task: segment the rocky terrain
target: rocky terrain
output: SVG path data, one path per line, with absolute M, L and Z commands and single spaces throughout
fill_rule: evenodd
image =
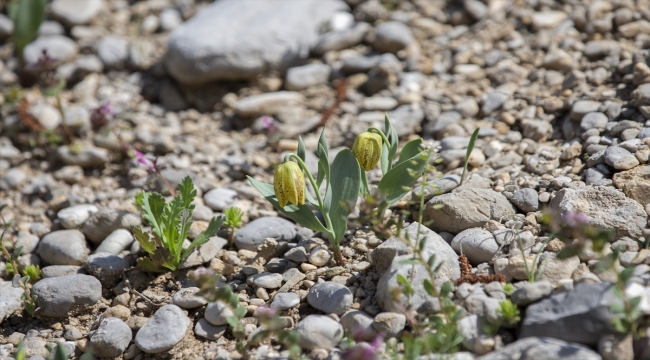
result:
M 303 355 L 317 359 L 340 359 L 348 350 L 344 336 L 363 330 L 369 345 L 376 334 L 403 353 L 402 335 L 412 331 L 412 318 L 441 310 L 422 285 L 422 269 L 401 262 L 414 251 L 397 237 L 381 240 L 365 224 L 350 227 L 342 244 L 345 266 L 337 266 L 324 236 L 286 220 L 247 182 L 246 176 L 272 183 L 274 169 L 285 153 L 297 151 L 299 134 L 307 147 L 307 167 L 317 171 L 316 145 L 324 127 L 332 153 L 351 143 L 370 126 L 382 126 L 386 112 L 402 140 L 422 137 L 436 152 L 423 210 L 408 201 L 423 195 L 417 187 L 391 209 L 393 215 L 407 210 L 405 232 L 415 234 L 417 214 L 422 211 L 426 242 L 424 252 L 445 261 L 435 283 L 461 277 L 460 250 L 472 265 L 472 276 L 502 274 L 513 290 L 510 294 L 501 282 L 458 284 L 449 297 L 466 313 L 457 325 L 463 337 L 462 348 L 452 359 L 650 359 L 650 337 L 622 333 L 613 326 L 616 273 L 596 271 L 596 263 L 616 247 L 622 249 L 613 269 L 634 268 L 625 286 L 626 297 L 638 297 L 640 329 L 650 311 L 650 252 L 642 241 L 647 237 L 650 194 L 650 2 L 643 0 L 483 0 L 446 1 L 420 0 L 217 1 L 179 0 L 53 0 L 37 37 L 23 51 L 26 70 L 42 66 L 43 49 L 56 62 L 55 74 L 68 83 L 57 97 L 48 96 L 22 71 L 11 39 L 14 23 L 0 13 L 0 201 L 3 224 L 11 223 L 5 239 L 22 248 L 19 265 L 40 265 L 43 278 L 31 287 L 40 308 L 35 318 L 25 313 L 21 288 L 13 288 L 5 257 L 0 264 L 0 359 L 11 359 L 22 341 L 29 359 L 47 359 L 56 343 L 63 343 L 72 359 L 92 348 L 96 358 L 139 359 L 247 359 L 288 358 L 287 349 L 268 341 L 239 354 L 224 304 L 197 297 L 198 286 L 188 279 L 187 271 L 202 266 L 221 273 L 248 312 L 241 321 L 247 336 L 259 329 L 259 307 L 270 306 L 299 334 Z M 153 274 L 134 266 L 142 251 L 130 229 L 144 222 L 132 199 L 140 190 L 167 190 L 133 155 L 136 150 L 163 166 L 161 173 L 174 187 L 188 174 L 198 189 L 191 240 L 230 205 L 243 209 L 245 222 L 230 248 L 223 232 L 202 246 L 175 273 Z M 613 230 L 601 254 L 589 248 L 564 260 L 556 256 L 567 244 L 555 238 L 541 220 L 544 208 L 563 214 L 583 213 L 591 226 Z M 521 322 L 490 333 L 484 324 L 500 323 L 499 303 L 507 298 L 520 308 Z M 395 295 L 398 274 L 412 274 L 414 293 L 409 299 Z M 470 134 L 479 127 L 479 138 L 470 156 L 468 178 L 459 186 Z M 529 282 L 526 265 L 537 261 L 540 271 L 536 282 Z M 367 345 L 377 359 L 386 356 L 382 346 Z M 370 184 L 377 184 L 381 174 L 377 168 L 369 173 Z

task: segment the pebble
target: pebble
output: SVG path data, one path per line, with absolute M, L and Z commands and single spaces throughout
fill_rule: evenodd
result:
M 97 248 L 94 253 L 104 252 L 116 255 L 122 251 L 128 249 L 134 241 L 134 237 L 131 231 L 123 229 L 117 229 L 105 238 Z
M 304 318 L 296 325 L 295 330 L 300 336 L 299 343 L 301 347 L 308 350 L 321 349 L 330 350 L 336 346 L 339 343 L 343 336 L 343 328 L 338 322 L 327 316 L 319 315 L 309 315 Z
M 203 197 L 206 205 L 210 207 L 213 211 L 222 211 L 228 207 L 232 205 L 237 197 L 237 192 L 233 190 L 226 188 L 216 188 L 207 192 Z
M 76 56 L 79 51 L 79 46 L 74 41 L 67 37 L 59 35 L 51 35 L 53 36 L 40 37 L 26 46 L 24 50 L 24 54 L 25 62 L 29 65 L 34 65 L 42 55 L 42 51 L 46 50 L 49 56 L 56 59 L 61 62 L 67 62 Z
M 308 303 L 313 307 L 327 314 L 335 314 L 340 315 L 349 309 L 353 302 L 353 295 L 347 287 L 343 285 L 331 282 L 324 282 L 313 286 L 309 291 L 307 298 Z
M 282 284 L 283 278 L 281 274 L 265 272 L 258 274 L 253 276 L 253 282 L 257 287 L 261 287 L 267 289 L 274 289 L 279 288 Z
M 516 191 L 511 199 L 512 203 L 518 208 L 525 213 L 534 212 L 539 210 L 539 200 L 537 191 L 533 189 L 529 188 L 526 188 Z
M 194 328 L 194 333 L 195 335 L 206 339 L 211 341 L 215 341 L 220 339 L 224 334 L 229 326 L 223 325 L 217 326 L 210 324 L 206 319 L 202 318 L 203 319 L 199 319 Z
M 78 230 L 58 230 L 50 233 L 44 236 L 39 243 L 37 251 L 38 255 L 46 262 L 52 265 L 80 265 L 84 264 L 88 256 L 89 251 L 86 245 L 86 241 L 84 235 Z
M 59 20 L 68 26 L 83 25 L 88 23 L 99 14 L 104 5 L 104 0 L 86 0 L 80 2 L 76 0 L 57 0 L 52 2 L 51 7 L 52 15 Z
M 46 266 L 41 269 L 41 277 L 46 278 L 64 276 L 85 273 L 85 270 L 81 266 L 75 265 L 49 265 L 51 266 Z
M 201 290 L 197 287 L 187 287 L 189 288 L 184 288 L 176 292 L 172 297 L 172 303 L 182 308 L 187 309 L 191 309 L 203 306 L 208 302 L 201 296 L 196 294 Z
M 63 227 L 67 229 L 75 229 L 82 225 L 84 221 L 85 221 L 89 218 L 91 214 L 95 213 L 100 210 L 94 205 L 90 204 L 80 204 L 63 209 L 58 212 L 57 216 Z
M 26 179 L 27 175 L 22 169 L 16 168 L 12 168 L 7 170 L 1 178 L 0 176 L 0 189 L 4 190 L 8 190 L 16 188 L 20 186 Z
M 99 279 L 107 287 L 114 284 L 122 278 L 123 271 L 130 267 L 129 263 L 121 257 L 110 253 L 101 252 L 97 252 L 94 254 L 89 256 L 85 265 L 85 267 L 89 273 Z
M 177 305 L 165 305 L 156 311 L 152 317 L 147 321 L 137 333 L 135 337 L 135 343 L 143 352 L 151 354 L 155 354 L 163 352 L 172 348 L 183 339 L 190 325 L 191 321 L 183 311 Z
M 494 237 L 489 231 L 479 228 L 471 228 L 461 232 L 452 239 L 451 246 L 457 253 L 466 255 L 469 261 L 473 264 L 478 264 L 492 260 L 495 253 L 500 249 Z
M 178 268 L 181 269 L 185 269 L 203 264 L 208 262 L 215 258 L 221 250 L 228 242 L 227 240 L 216 236 L 211 238 L 205 243 L 196 248 L 190 253 L 186 259 L 182 261 Z
M 380 52 L 384 52 L 395 53 L 405 48 L 414 41 L 412 32 L 409 27 L 402 23 L 394 21 L 390 21 L 380 24 L 375 30 L 375 39 L 372 44 L 375 49 Z
M 329 65 L 325 64 L 311 64 L 288 69 L 285 81 L 285 89 L 295 91 L 305 89 L 312 86 L 326 84 L 330 77 L 331 69 Z
M 56 151 L 59 158 L 67 165 L 74 165 L 86 168 L 99 167 L 103 166 L 107 163 L 110 162 L 111 156 L 109 151 L 105 149 L 91 146 L 83 145 L 83 148 L 79 150 L 73 150 L 68 146 L 59 146 Z
M 352 47 L 361 43 L 371 27 L 368 23 L 363 22 L 359 22 L 349 28 L 325 33 L 321 35 L 316 43 L 312 48 L 312 52 L 316 55 L 322 55 L 329 51 L 334 51 L 346 49 Z
M 300 299 L 298 295 L 294 293 L 277 293 L 270 305 L 271 308 L 277 309 L 281 311 L 290 309 L 300 304 Z
M 98 48 L 97 53 L 104 66 L 108 68 L 113 68 L 122 66 L 128 58 L 128 50 L 129 44 L 127 40 L 121 37 L 110 35 L 100 40 L 97 46 Z
M 605 151 L 605 162 L 612 167 L 617 170 L 628 170 L 633 168 L 639 165 L 639 161 L 633 154 L 621 147 L 615 146 L 609 146 Z
M 32 289 L 33 294 L 37 296 L 37 304 L 40 308 L 39 315 L 45 317 L 63 317 L 68 312 L 79 306 L 96 304 L 102 295 L 102 287 L 100 281 L 92 276 L 79 274 L 45 278 L 37 282 Z
M 14 288 L 11 281 L 4 281 L 0 280 L 0 325 L 9 315 L 22 308 L 22 302 L 21 297 L 24 291 L 20 288 Z
M 309 256 L 308 260 L 312 265 L 320 267 L 320 266 L 324 266 L 329 263 L 332 256 L 328 250 L 323 248 L 314 248 L 311 252 Z
M 550 282 L 546 281 L 538 281 L 534 283 L 528 283 L 517 289 L 511 294 L 512 301 L 517 305 L 522 306 L 526 306 L 548 296 L 552 294 L 554 287 Z
M 205 319 L 210 323 L 218 326 L 227 324 L 226 318 L 229 316 L 233 316 L 234 314 L 230 308 L 220 301 L 216 301 L 207 304 L 204 314 Z
M 82 225 L 81 230 L 86 237 L 92 242 L 96 244 L 100 243 L 116 230 L 121 229 L 131 230 L 132 227 L 141 225 L 141 221 L 139 217 L 133 214 L 123 211 L 111 209 L 104 209 L 92 214 Z
M 291 249 L 287 251 L 284 255 L 284 259 L 291 261 L 298 264 L 301 264 L 307 261 L 308 261 L 308 256 L 306 251 L 304 247 L 300 246 Z
M 234 241 L 235 246 L 239 249 L 243 249 L 253 251 L 257 251 L 257 247 L 265 242 L 265 238 L 272 238 L 283 241 L 290 241 L 295 238 L 296 232 L 294 224 L 284 219 L 277 217 L 262 217 L 252 221 L 245 225 L 235 234 Z
M 116 357 L 122 354 L 128 346 L 132 338 L 131 329 L 120 319 L 113 317 L 109 317 L 102 320 L 98 328 L 90 335 L 89 343 L 93 350 L 93 355 L 100 357 Z
M 159 16 L 160 20 L 160 26 L 163 31 L 170 31 L 174 29 L 180 25 L 183 21 L 180 13 L 176 9 L 172 8 L 166 8 L 161 11 Z
M 55 107 L 49 104 L 45 103 L 39 103 L 34 105 L 29 108 L 29 114 L 33 116 L 38 122 L 41 125 L 46 129 L 53 130 L 57 128 L 61 124 L 62 120 L 61 114 L 59 112 Z
M 376 332 L 377 332 L 388 338 L 395 337 L 399 337 L 404 329 L 406 324 L 406 317 L 404 314 L 391 312 L 384 312 L 376 315 L 372 325 Z

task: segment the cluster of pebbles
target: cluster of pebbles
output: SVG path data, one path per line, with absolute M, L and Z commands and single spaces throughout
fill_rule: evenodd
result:
M 465 349 L 453 359 L 645 359 L 650 358 L 650 336 L 633 339 L 612 329 L 610 305 L 618 301 L 611 288 L 616 274 L 593 272 L 601 255 L 590 250 L 565 260 L 556 257 L 566 244 L 552 238 L 541 224 L 542 209 L 585 213 L 591 225 L 613 230 L 614 238 L 603 253 L 618 245 L 624 249 L 616 267 L 636 267 L 625 294 L 641 297 L 640 311 L 650 314 L 650 251 L 636 242 L 647 236 L 650 190 L 650 9 L 648 1 L 380 0 L 259 1 L 218 0 L 209 4 L 192 0 L 127 1 L 123 0 L 53 0 L 36 39 L 24 49 L 26 66 L 36 65 L 43 49 L 58 62 L 57 74 L 69 83 L 59 96 L 66 116 L 59 115 L 56 102 L 33 87 L 22 91 L 24 110 L 12 98 L 21 73 L 10 38 L 15 24 L 0 13 L 0 114 L 0 202 L 4 221 L 14 221 L 7 236 L 24 249 L 18 263 L 41 265 L 43 278 L 32 287 L 40 309 L 37 319 L 24 313 L 20 289 L 13 288 L 3 260 L 0 269 L 0 359 L 9 359 L 22 341 L 29 359 L 45 359 L 59 342 L 73 359 L 92 347 L 95 357 L 127 359 L 227 359 L 240 357 L 226 319 L 231 310 L 222 303 L 203 300 L 185 272 L 202 265 L 222 274 L 248 312 L 241 321 L 247 336 L 259 332 L 258 307 L 273 307 L 299 335 L 304 354 L 320 359 L 341 357 L 343 333 L 398 339 L 410 329 L 404 309 L 427 315 L 440 309 L 423 288 L 424 268 L 400 263 L 411 255 L 411 248 L 398 237 L 381 240 L 366 228 L 349 229 L 341 247 L 346 264 L 338 267 L 323 236 L 284 219 L 244 180 L 247 175 L 268 183 L 284 152 L 296 150 L 300 134 L 309 150 L 315 149 L 323 123 L 333 154 L 373 124 L 380 127 L 387 112 L 402 140 L 421 136 L 436 149 L 438 174 L 432 174 L 423 190 L 419 185 L 395 208 L 422 211 L 426 253 L 444 262 L 435 283 L 460 278 L 459 257 L 462 248 L 476 275 L 502 274 L 516 289 L 508 295 L 499 282 L 457 285 L 450 297 L 467 313 L 459 323 Z M 189 174 L 198 188 L 191 240 L 229 205 L 243 209 L 245 222 L 230 248 L 222 233 L 194 252 L 175 274 L 147 274 L 134 266 L 141 252 L 129 229 L 143 223 L 132 197 L 141 190 L 166 188 L 126 153 L 135 148 L 165 165 L 162 173 L 174 186 Z M 55 131 L 65 125 L 77 134 L 74 144 L 32 147 L 24 117 L 33 118 L 42 129 Z M 509 298 L 521 309 L 519 327 L 486 334 L 484 324 L 500 324 L 499 302 Z M 113 112 L 108 131 L 92 131 L 92 112 L 109 101 Z M 271 342 L 252 347 L 248 358 L 285 358 L 288 352 Z M 480 127 L 466 182 L 458 186 L 470 135 Z M 411 277 L 415 294 L 409 299 L 393 296 L 399 274 Z M 536 282 L 528 283 L 525 261 L 545 264 Z M 418 225 L 411 217 L 403 230 L 415 239 Z M 426 207 L 415 210 L 408 202 L 425 195 Z M 316 172 L 316 154 L 307 151 L 307 165 Z M 369 172 L 371 184 L 380 179 L 379 169 Z

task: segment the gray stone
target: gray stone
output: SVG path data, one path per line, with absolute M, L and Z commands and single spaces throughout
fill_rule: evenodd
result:
M 47 103 L 39 103 L 32 105 L 29 109 L 29 114 L 33 116 L 39 124 L 43 126 L 45 129 L 52 130 L 56 129 L 62 122 L 62 118 L 59 112 L 56 107 Z
M 584 115 L 581 120 L 580 125 L 581 129 L 586 131 L 587 130 L 592 129 L 605 130 L 606 125 L 609 121 L 608 116 L 601 112 L 591 112 Z
M 539 281 L 534 283 L 528 283 L 520 287 L 513 292 L 511 296 L 513 303 L 522 306 L 526 306 L 548 296 L 552 294 L 554 289 L 553 284 L 547 281 Z
M 49 233 L 42 238 L 37 249 L 38 255 L 46 262 L 52 265 L 82 265 L 87 259 L 89 251 L 87 247 L 84 235 L 78 230 L 60 230 Z
M 546 337 L 531 337 L 520 339 L 488 354 L 476 358 L 476 360 L 498 360 L 507 359 L 530 360 L 544 359 L 551 360 L 579 359 L 582 360 L 602 360 L 601 356 L 589 348 L 581 345 Z
M 363 311 L 355 310 L 351 310 L 340 316 L 340 323 L 347 333 L 358 335 L 363 340 L 367 341 L 372 340 L 376 336 L 376 332 L 373 326 L 374 318 Z
M 586 114 L 590 114 L 598 111 L 598 110 L 602 103 L 596 101 L 590 100 L 579 100 L 574 103 L 571 108 L 570 117 L 575 121 L 581 121 Z
M 255 286 L 267 289 L 275 289 L 279 288 L 282 284 L 283 278 L 281 274 L 265 272 L 255 275 L 253 275 L 252 280 Z
M 424 118 L 424 112 L 421 108 L 408 105 L 403 105 L 389 113 L 389 117 L 395 130 L 400 137 L 405 137 L 417 131 Z
M 113 68 L 122 66 L 127 59 L 129 54 L 128 51 L 129 44 L 127 40 L 121 37 L 109 35 L 99 41 L 97 53 L 106 68 Z
M 550 337 L 566 341 L 579 343 L 595 347 L 602 336 L 616 333 L 612 324 L 612 314 L 610 310 L 610 305 L 619 301 L 612 291 L 613 285 L 605 283 L 578 283 L 573 290 L 555 295 L 527 307 L 521 330 L 521 337 Z
M 604 155 L 606 164 L 612 167 L 617 170 L 628 170 L 633 168 L 640 164 L 635 155 L 631 153 L 627 150 L 621 147 L 617 146 L 609 146 L 605 151 Z
M 210 324 L 206 319 L 202 318 L 197 323 L 194 328 L 194 335 L 204 338 L 208 340 L 215 341 L 221 338 L 224 334 L 228 327 L 227 325 L 217 326 Z
M 58 212 L 57 216 L 63 227 L 67 229 L 75 229 L 82 225 L 91 215 L 99 210 L 95 205 L 89 204 L 80 204 L 63 209 Z
M 172 303 L 182 308 L 187 309 L 191 309 L 203 306 L 203 305 L 207 304 L 207 300 L 201 296 L 196 294 L 201 290 L 197 287 L 187 287 L 189 288 L 184 288 L 176 292 L 172 297 Z
M 386 111 L 394 109 L 398 105 L 398 101 L 391 97 L 370 97 L 363 99 L 362 108 L 368 111 Z
M 15 248 L 22 247 L 21 254 L 28 254 L 34 252 L 36 249 L 40 240 L 41 239 L 37 236 L 25 231 L 19 231 L 17 238 L 15 238 Z
M 620 45 L 618 41 L 614 40 L 597 40 L 588 42 L 584 48 L 584 52 L 585 56 L 591 60 L 596 60 L 607 56 L 614 55 L 620 53 Z
M 257 247 L 265 242 L 265 238 L 272 238 L 283 241 L 290 241 L 294 239 L 296 235 L 295 225 L 287 220 L 277 217 L 263 217 L 254 220 L 242 227 L 235 235 L 234 242 L 238 249 L 243 249 L 253 251 L 257 251 Z
M 345 286 L 334 282 L 324 282 L 313 286 L 310 290 L 307 296 L 307 301 L 311 306 L 328 314 L 335 314 L 340 315 L 349 309 L 353 302 L 353 296 L 349 289 Z
M 331 71 L 330 65 L 324 64 L 310 64 L 302 66 L 288 69 L 285 81 L 285 88 L 289 90 L 301 90 L 316 85 L 327 84 Z
M 0 176 L 0 190 L 8 190 L 13 189 L 17 187 L 22 184 L 25 179 L 27 178 L 27 174 L 21 169 L 17 168 L 12 168 L 7 170 L 1 178 Z
M 368 31 L 372 28 L 370 24 L 363 22 L 359 22 L 350 28 L 337 31 L 332 31 L 321 35 L 312 49 L 312 53 L 318 56 L 322 55 L 329 51 L 336 51 L 346 49 L 355 46 L 362 42 Z
M 23 293 L 23 289 L 19 288 L 14 288 L 12 282 L 0 280 L 0 324 L 10 315 L 22 308 L 22 302 L 21 297 Z
M 270 305 L 271 308 L 277 309 L 281 311 L 290 309 L 300 304 L 300 299 L 298 295 L 294 293 L 277 293 L 273 299 Z
M 590 225 L 606 229 L 613 229 L 615 233 L 615 240 L 624 237 L 639 238 L 643 236 L 642 231 L 646 226 L 648 216 L 642 206 L 637 202 L 628 198 L 621 192 L 609 187 L 586 187 L 577 189 L 567 188 L 558 191 L 550 203 L 550 208 L 563 214 L 570 211 L 583 213 L 588 216 Z
M 460 185 L 460 176 L 453 174 L 444 177 L 427 182 L 424 191 L 424 196 L 425 202 L 430 200 L 432 197 L 450 192 L 456 188 Z M 416 185 L 411 192 L 411 196 L 412 201 L 418 203 L 422 194 L 422 189 L 421 185 Z
M 362 73 L 367 72 L 374 68 L 379 62 L 380 58 L 378 55 L 370 54 L 364 54 L 364 55 L 345 57 L 347 58 L 342 59 L 342 71 L 348 74 Z
M 180 25 L 183 21 L 183 20 L 179 11 L 173 8 L 166 8 L 161 11 L 159 16 L 160 22 L 160 26 L 163 31 L 169 31 L 174 29 Z
M 393 21 L 389 21 L 381 24 L 375 30 L 375 38 L 372 44 L 374 49 L 381 52 L 395 53 L 405 48 L 414 41 L 413 35 L 409 27 L 401 22 Z
M 205 204 L 215 211 L 222 211 L 228 207 L 233 204 L 238 195 L 236 191 L 231 189 L 225 188 L 216 188 L 207 192 L 203 197 Z
M 251 78 L 272 69 L 282 70 L 299 60 L 307 58 L 310 49 L 318 39 L 318 33 L 322 22 L 330 19 L 336 11 L 345 10 L 347 6 L 344 2 L 336 0 L 298 2 L 290 0 L 257 3 L 228 0 L 215 2 L 203 8 L 192 18 L 175 29 L 170 35 L 165 63 L 168 70 L 175 79 L 184 84 L 203 84 L 218 80 L 231 80 Z M 214 33 L 223 35 L 215 39 Z
M 135 343 L 144 353 L 155 354 L 163 352 L 172 348 L 183 339 L 191 323 L 189 319 L 182 309 L 175 305 L 165 305 L 156 311 L 153 315 L 136 334 Z
M 286 259 L 274 258 L 270 260 L 269 260 L 265 266 L 266 270 L 273 273 L 281 273 L 286 269 L 290 262 Z
M 215 301 L 207 304 L 204 314 L 205 319 L 210 323 L 218 326 L 227 324 L 226 317 L 234 315 L 233 311 L 225 304 L 221 301 Z
M 321 349 L 330 350 L 336 346 L 339 343 L 343 336 L 343 329 L 341 325 L 330 317 L 321 315 L 308 315 L 297 324 L 294 330 L 299 333 L 300 337 L 299 343 L 301 347 L 308 350 Z
M 568 16 L 565 12 L 561 11 L 542 11 L 533 13 L 531 17 L 532 23 L 533 28 L 537 31 L 544 29 L 552 29 L 557 27 L 561 22 L 565 20 Z
M 33 65 L 37 63 L 39 58 L 42 56 L 42 51 L 46 50 L 49 56 L 56 59 L 61 62 L 67 62 L 76 56 L 79 50 L 78 46 L 74 41 L 67 37 L 58 35 L 52 35 L 54 36 L 40 37 L 25 47 L 24 52 L 24 57 L 26 64 Z
M 180 269 L 184 269 L 200 265 L 208 262 L 215 258 L 219 252 L 224 246 L 228 244 L 228 240 L 224 239 L 216 236 L 211 238 L 205 243 L 196 248 L 190 253 L 186 259 L 182 261 L 178 268 Z
M 254 95 L 249 96 L 242 99 L 237 102 L 235 109 L 238 115 L 244 117 L 255 117 L 265 115 L 275 115 L 280 109 L 288 107 L 296 106 L 304 101 L 304 97 L 301 93 L 289 91 L 276 91 L 278 92 L 273 92 Z
M 5 39 L 11 36 L 14 30 L 14 25 L 12 20 L 7 16 L 3 14 L 0 14 L 0 39 Z
M 646 84 L 643 84 L 639 86 L 633 91 L 631 95 L 634 100 L 634 105 L 639 106 L 643 106 L 650 105 L 650 83 Z
M 102 320 L 98 328 L 90 335 L 89 344 L 92 347 L 94 355 L 100 357 L 116 357 L 122 354 L 128 346 L 132 338 L 132 332 L 128 325 L 118 318 L 114 317 L 109 317 Z
M 518 208 L 525 213 L 539 211 L 539 202 L 538 195 L 537 191 L 531 188 L 525 188 L 519 190 L 514 193 L 511 199 L 512 203 Z
M 488 231 L 481 228 L 471 228 L 463 231 L 454 237 L 451 243 L 451 247 L 458 253 L 465 254 L 470 262 L 475 265 L 490 261 L 499 249 L 499 245 L 492 234 Z
M 559 259 L 555 253 L 545 252 L 541 254 L 538 266 L 545 264 L 542 274 L 541 273 L 538 280 L 546 280 L 556 285 L 563 279 L 570 279 L 573 273 L 578 267 L 580 264 L 580 260 L 576 255 L 565 259 Z
M 130 247 L 134 240 L 132 232 L 128 230 L 122 229 L 117 229 L 105 238 L 97 248 L 94 253 L 104 252 L 116 255 Z
M 114 285 L 117 281 L 121 279 L 123 271 L 130 267 L 129 263 L 121 257 L 110 253 L 100 252 L 89 256 L 85 267 L 89 273 L 97 278 L 106 286 Z
M 82 149 L 78 151 L 72 151 L 69 146 L 59 146 L 57 149 L 57 154 L 64 163 L 68 165 L 77 165 L 85 168 L 92 167 L 98 167 L 103 166 L 111 160 L 110 153 L 107 149 L 91 146 L 84 145 Z
M 130 230 L 135 226 L 139 226 L 141 222 L 140 218 L 133 214 L 124 211 L 112 209 L 103 209 L 91 215 L 83 224 L 81 230 L 86 237 L 92 242 L 96 244 L 100 243 L 113 232 L 118 229 L 123 229 Z
M 76 0 L 57 0 L 52 2 L 51 6 L 52 16 L 68 26 L 83 25 L 89 23 L 101 10 L 104 4 L 103 0 L 86 0 L 82 1 Z
M 392 312 L 384 312 L 376 315 L 374 319 L 373 326 L 376 332 L 377 332 L 388 338 L 393 337 L 399 337 L 404 328 L 406 324 L 406 317 L 404 314 Z
M 306 252 L 305 248 L 301 246 L 297 246 L 297 247 L 291 249 L 287 251 L 284 255 L 284 259 L 295 262 L 295 263 L 300 264 L 307 262 L 308 258 L 307 252 Z
M 32 293 L 37 296 L 37 304 L 40 308 L 39 315 L 45 317 L 64 317 L 70 311 L 79 306 L 95 304 L 102 297 L 102 289 L 101 282 L 93 276 L 77 274 L 42 279 L 33 286 Z
M 49 266 L 46 266 L 41 269 L 41 274 L 42 278 L 47 278 L 64 276 L 78 274 L 85 274 L 85 270 L 81 266 L 75 265 L 53 265 Z
M 489 94 L 482 106 L 481 109 L 484 114 L 489 114 L 498 109 L 514 94 L 518 87 L 515 83 L 506 83 L 499 86 L 493 93 Z
M 431 229 L 438 232 L 443 232 L 458 233 L 466 229 L 476 227 L 482 227 L 490 220 L 494 220 L 499 221 L 503 219 L 510 218 L 515 215 L 515 209 L 503 194 L 494 191 L 490 189 L 469 189 L 433 197 L 425 206 L 423 217 L 426 223 L 431 223 Z M 441 205 L 440 209 L 436 208 Z

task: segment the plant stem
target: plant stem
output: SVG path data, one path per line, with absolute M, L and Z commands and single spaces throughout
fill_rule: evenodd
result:
M 62 126 L 64 130 L 66 136 L 69 143 L 72 143 L 73 139 L 73 135 L 68 126 L 66 119 L 65 112 L 64 112 L 61 100 L 60 95 L 57 93 L 55 97 L 56 99 L 56 106 L 61 116 L 62 122 Z

